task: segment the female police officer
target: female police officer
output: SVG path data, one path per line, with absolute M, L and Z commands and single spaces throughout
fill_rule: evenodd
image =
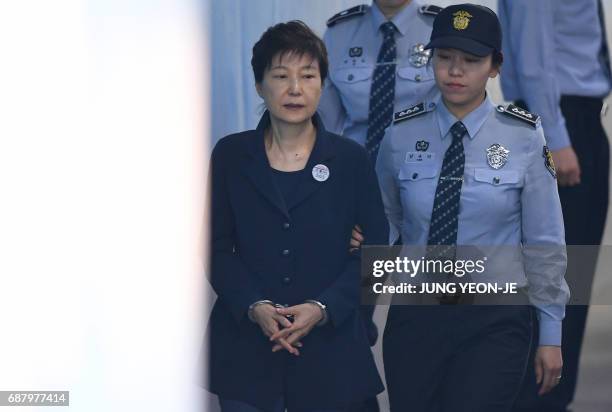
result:
M 511 274 L 521 287 L 527 286 L 540 320 L 540 336 L 536 367 L 544 393 L 559 381 L 561 365 L 561 322 L 569 292 L 563 278 L 566 265 L 563 225 L 554 169 L 537 116 L 510 106 L 496 108 L 486 95 L 486 82 L 497 75 L 502 61 L 500 24 L 495 13 L 486 7 L 464 4 L 447 7 L 436 18 L 428 49 L 433 49 L 432 65 L 441 96 L 437 101 L 419 104 L 397 113 L 380 150 L 377 169 L 389 222 L 400 230 L 404 245 L 427 245 L 443 247 L 456 253 L 457 246 L 472 245 L 495 247 L 506 245 L 517 249 L 520 263 Z M 456 306 L 469 296 L 439 296 L 440 306 L 394 306 L 390 308 L 383 344 L 386 375 L 392 411 L 507 411 L 511 409 L 525 371 L 531 336 L 531 309 L 528 305 L 500 306 Z
M 219 395 L 223 412 L 285 411 L 341 411 L 384 390 L 370 350 L 359 311 L 360 274 L 358 256 L 349 253 L 347 247 L 352 227 L 357 223 L 368 230 L 370 242 L 387 243 L 388 229 L 376 177 L 365 150 L 354 142 L 327 132 L 315 111 L 327 72 L 327 59 L 324 43 L 303 23 L 295 21 L 276 25 L 267 30 L 253 48 L 252 64 L 257 90 L 267 109 L 256 129 L 228 136 L 219 141 L 212 154 L 211 283 L 218 296 L 210 319 L 210 390 Z

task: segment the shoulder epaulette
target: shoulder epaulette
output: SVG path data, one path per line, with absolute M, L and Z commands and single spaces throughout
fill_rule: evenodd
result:
M 425 108 L 425 103 L 420 103 L 414 106 L 413 106 L 401 111 L 394 113 L 393 119 L 393 123 L 395 124 L 400 122 L 417 116 L 427 112 Z
M 333 16 L 327 20 L 327 26 L 330 27 L 334 25 L 338 22 L 355 16 L 362 15 L 368 10 L 369 6 L 365 4 L 361 5 L 358 5 L 338 13 Z
M 424 5 L 420 7 L 419 12 L 424 15 L 430 15 L 436 17 L 439 13 L 439 12 L 443 10 L 443 8 L 438 6 L 432 5 Z
M 520 120 L 530 125 L 534 128 L 538 126 L 540 117 L 537 114 L 531 113 L 526 110 L 512 104 L 510 104 L 506 107 L 501 105 L 497 106 L 497 111 Z

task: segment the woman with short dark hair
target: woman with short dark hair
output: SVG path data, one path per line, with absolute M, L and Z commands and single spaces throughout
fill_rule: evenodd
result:
M 218 296 L 210 318 L 210 390 L 218 395 L 223 412 L 250 411 L 345 411 L 353 404 L 383 391 L 360 314 L 360 254 L 348 250 L 351 229 L 357 224 L 368 230 L 369 244 L 386 244 L 388 229 L 375 173 L 363 148 L 356 143 L 326 131 L 316 112 L 327 69 L 327 57 L 324 44 L 303 22 L 293 21 L 270 27 L 253 48 L 252 64 L 257 90 L 267 108 L 256 129 L 227 136 L 219 141 L 212 153 L 211 264 L 211 283 Z

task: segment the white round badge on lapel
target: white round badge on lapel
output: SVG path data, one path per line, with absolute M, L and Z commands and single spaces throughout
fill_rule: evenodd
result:
M 313 167 L 312 171 L 312 175 L 315 180 L 320 182 L 324 182 L 325 181 L 329 178 L 330 172 L 328 167 L 322 164 L 318 164 Z

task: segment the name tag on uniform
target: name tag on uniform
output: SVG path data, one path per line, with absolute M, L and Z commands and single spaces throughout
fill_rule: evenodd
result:
M 435 158 L 435 153 L 434 153 L 418 151 L 416 152 L 408 152 L 406 153 L 405 162 L 408 163 L 429 162 L 434 160 Z

